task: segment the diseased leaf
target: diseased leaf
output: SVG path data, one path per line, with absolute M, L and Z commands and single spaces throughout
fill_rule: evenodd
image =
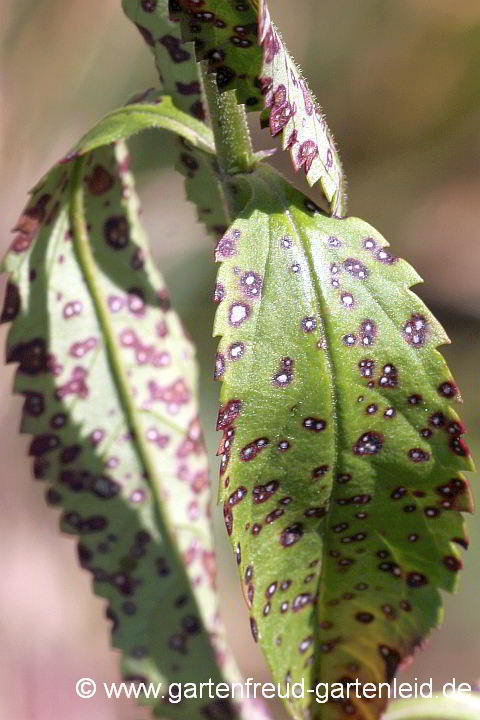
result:
M 226 205 L 221 184 L 218 179 L 214 155 L 215 149 L 211 130 L 202 122 L 180 110 L 172 103 L 172 99 L 150 89 L 131 104 L 110 113 L 85 135 L 67 156 L 67 160 L 82 155 L 115 141 L 128 138 L 144 129 L 166 129 L 178 135 L 174 140 L 178 147 L 176 167 L 184 176 L 187 199 L 196 205 L 199 220 L 205 223 L 209 232 L 216 237 L 220 236 L 226 231 L 229 220 L 226 216 Z
M 206 116 L 200 68 L 196 62 L 193 47 L 182 44 L 179 24 L 169 21 L 168 12 L 168 0 L 122 0 L 123 9 L 128 18 L 135 24 L 154 56 L 157 70 L 165 92 L 172 97 L 175 106 L 202 122 Z M 196 205 L 199 222 L 204 223 L 209 233 L 217 238 L 223 234 L 231 221 L 228 212 L 221 183 L 210 159 L 183 140 L 178 140 L 178 154 L 175 168 L 185 176 L 186 194 L 188 199 Z
M 172 103 L 172 99 L 157 92 L 149 90 L 133 102 L 108 114 L 83 136 L 68 157 L 84 155 L 98 148 L 112 143 L 119 140 L 125 140 L 143 130 L 155 128 L 168 130 L 175 133 L 193 146 L 209 153 L 214 153 L 215 149 L 212 134 L 207 126 L 179 109 Z
M 192 47 L 183 46 L 178 23 L 170 22 L 168 8 L 168 0 L 122 0 L 122 7 L 125 14 L 135 25 L 153 54 L 155 59 L 156 68 L 165 93 L 172 97 L 176 106 L 180 109 L 201 121 L 205 120 L 206 116 L 205 104 L 203 94 L 200 70 L 196 62 Z
M 295 169 L 303 168 L 310 186 L 320 181 L 324 195 L 328 200 L 333 216 L 344 216 L 346 209 L 345 181 L 339 157 L 321 109 L 289 54 L 277 29 L 271 21 L 266 0 L 248 0 L 242 4 L 232 0 L 206 0 L 200 4 L 194 0 L 173 0 L 170 5 L 172 17 L 181 21 L 185 40 L 195 41 L 197 59 L 208 61 L 209 70 L 216 73 L 218 89 L 222 91 L 236 89 L 238 100 L 250 111 L 265 110 L 267 123 L 273 136 L 281 135 L 283 149 L 289 149 Z
M 231 221 L 224 189 L 219 179 L 216 157 L 208 154 L 196 148 L 183 145 L 175 168 L 185 176 L 185 191 L 187 199 L 196 206 L 198 220 L 205 225 L 209 233 L 217 240 L 225 233 Z
M 20 430 L 33 436 L 30 446 L 35 478 L 47 480 L 46 502 L 63 510 L 60 523 L 65 532 L 79 536 L 78 553 L 80 564 L 92 573 L 94 592 L 108 600 L 106 615 L 112 622 L 112 643 L 122 651 L 122 670 L 127 679 L 164 684 L 157 700 L 149 699 L 161 717 L 203 720 L 207 717 L 236 718 L 238 712 L 226 701 L 201 698 L 178 704 L 168 703 L 168 684 L 175 682 L 239 679 L 235 667 L 225 647 L 223 629 L 218 621 L 215 588 L 215 564 L 210 527 L 207 461 L 197 414 L 196 395 L 197 373 L 193 350 L 171 305 L 163 280 L 154 267 L 138 215 L 139 209 L 123 143 L 56 168 L 39 184 L 17 226 L 16 235 L 1 269 L 11 273 L 1 320 L 13 323 L 8 334 L 7 361 L 18 364 L 14 390 L 25 397 Z
M 441 589 L 453 590 L 461 563 L 458 546 L 468 546 L 460 512 L 472 510 L 470 491 L 459 470 L 473 467 L 462 437 L 465 431 L 453 407 L 460 395 L 437 346 L 447 341 L 444 331 L 409 287 L 421 279 L 408 264 L 392 255 L 380 233 L 357 218 L 331 219 L 271 170 L 263 167 L 237 181 L 250 186 L 251 202 L 216 247 L 216 259 L 222 262 L 214 295 L 219 303 L 214 332 L 221 337 L 214 375 L 223 382 L 217 428 L 222 431 L 220 492 L 227 529 L 234 547 L 254 638 L 261 644 L 276 681 L 287 685 L 304 679 L 307 690 L 318 682 L 388 682 L 441 617 Z M 385 701 L 351 699 L 319 705 L 311 693 L 287 706 L 297 719 L 309 707 L 314 718 L 369 720 L 380 717 Z

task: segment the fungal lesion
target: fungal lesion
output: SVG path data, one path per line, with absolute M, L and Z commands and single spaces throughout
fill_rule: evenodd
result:
M 273 384 L 277 387 L 284 387 L 291 384 L 293 380 L 294 376 L 294 361 L 288 357 L 284 357 L 280 362 L 280 366 L 278 370 L 274 376 L 272 380 Z
M 353 454 L 362 456 L 367 455 L 377 455 L 383 448 L 385 443 L 385 439 L 383 435 L 377 431 L 369 430 L 361 435 L 353 446 Z
M 412 314 L 408 320 L 405 323 L 403 327 L 403 336 L 406 342 L 412 347 L 416 349 L 421 348 L 425 345 L 428 331 L 428 323 L 426 318 L 424 315 L 416 314 Z

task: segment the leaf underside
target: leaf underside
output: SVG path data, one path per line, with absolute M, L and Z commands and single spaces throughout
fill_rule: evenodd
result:
M 220 91 L 236 89 L 238 101 L 245 104 L 247 111 L 264 110 L 264 124 L 268 124 L 272 135 L 280 135 L 283 149 L 289 149 L 295 170 L 304 169 L 308 183 L 312 186 L 319 181 L 333 215 L 342 217 L 346 210 L 345 181 L 338 153 L 322 112 L 303 77 L 291 58 L 275 25 L 271 22 L 266 0 L 239 2 L 235 0 L 206 0 L 200 4 L 194 0 L 174 0 L 170 2 L 171 16 L 181 21 L 184 40 L 194 41 L 198 60 L 206 60 L 210 71 L 216 73 L 217 84 Z
M 437 346 L 447 341 L 444 331 L 409 287 L 421 280 L 412 267 L 391 254 L 381 234 L 357 218 L 331 219 L 271 170 L 264 167 L 238 181 L 249 186 L 252 201 L 217 245 L 215 258 L 222 263 L 214 296 L 219 303 L 214 332 L 221 337 L 214 376 L 223 381 L 217 429 L 222 430 L 220 492 L 227 529 L 234 547 L 254 638 L 261 644 L 276 681 L 287 685 L 304 679 L 308 688 L 319 682 L 387 682 L 441 618 L 441 589 L 452 590 L 461 564 L 458 547 L 468 545 L 460 512 L 472 510 L 470 491 L 459 470 L 472 468 L 461 425 L 453 406 L 460 396 Z M 319 706 L 309 694 L 288 706 L 299 720 L 308 707 L 313 718 L 368 720 L 381 716 L 383 701 L 352 698 Z
M 205 108 L 200 69 L 195 59 L 193 47 L 183 45 L 178 23 L 170 22 L 168 15 L 168 0 L 123 0 L 122 4 L 125 14 L 135 24 L 154 56 L 157 69 L 164 90 L 172 99 L 176 107 L 200 121 L 205 120 Z M 189 144 L 179 138 L 176 165 L 176 169 L 185 176 L 185 185 L 187 198 L 196 205 L 198 218 L 206 227 L 208 232 L 215 238 L 220 237 L 226 230 L 231 221 L 228 214 L 223 190 L 216 170 L 212 165 L 212 159 Z
M 56 166 L 35 190 L 16 228 L 16 235 L 1 268 L 10 275 L 1 321 L 13 323 L 8 334 L 7 361 L 17 363 L 14 390 L 25 397 L 20 430 L 33 436 L 30 446 L 35 478 L 47 480 L 47 503 L 62 509 L 61 526 L 65 532 L 79 536 L 78 553 L 80 564 L 92 573 L 94 592 L 108 600 L 106 615 L 112 622 L 112 643 L 122 651 L 122 669 L 126 678 L 165 683 L 163 694 L 168 698 L 168 683 L 214 678 L 238 677 L 224 646 L 223 628 L 218 622 L 215 589 L 215 564 L 211 538 L 207 460 L 197 416 L 196 395 L 197 375 L 194 352 L 171 305 L 163 280 L 155 269 L 138 216 L 138 202 L 128 169 L 125 145 L 116 144 L 69 164 Z M 237 718 L 236 710 L 227 702 L 203 699 L 175 705 L 158 699 L 154 711 L 168 718 Z
M 186 141 L 189 145 L 211 154 L 215 152 L 213 137 L 211 131 L 205 124 L 189 115 L 173 104 L 171 97 L 151 89 L 132 99 L 126 106 L 111 112 L 103 118 L 88 132 L 83 137 L 66 157 L 66 161 L 92 151 L 96 149 L 120 140 L 126 140 L 145 129 L 165 129 L 176 134 L 179 139 Z

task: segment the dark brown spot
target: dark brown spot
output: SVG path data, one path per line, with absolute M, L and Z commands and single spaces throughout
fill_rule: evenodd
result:
M 288 357 L 281 360 L 279 369 L 273 378 L 273 384 L 278 387 L 284 387 L 288 385 L 293 381 L 293 375 L 294 361 Z
M 456 386 L 453 382 L 449 381 L 445 381 L 438 386 L 438 393 L 443 397 L 448 399 L 452 399 L 457 396 L 458 391 Z
M 389 363 L 383 367 L 383 374 L 380 379 L 379 382 L 380 387 L 390 389 L 396 388 L 398 384 L 398 375 L 397 370 L 395 366 Z
M 386 681 L 390 683 L 393 679 L 399 666 L 401 661 L 401 657 L 399 653 L 395 650 L 385 645 L 379 645 L 378 650 L 384 662 L 385 666 L 385 677 Z
M 268 446 L 269 442 L 267 438 L 263 437 L 256 440 L 242 448 L 240 452 L 240 459 L 245 462 L 253 460 L 261 452 Z
M 408 451 L 408 457 L 412 462 L 416 463 L 427 462 L 430 458 L 430 454 L 420 448 L 413 448 Z
M 285 547 L 289 547 L 293 545 L 301 539 L 303 535 L 303 527 L 301 523 L 294 523 L 283 530 L 280 537 L 280 541 L 281 545 Z
M 114 179 L 112 175 L 102 166 L 97 164 L 92 170 L 90 175 L 85 177 L 85 183 L 89 192 L 96 197 L 109 191 L 113 187 Z
M 301 610 L 305 607 L 313 602 L 313 597 L 312 593 L 302 593 L 297 595 L 292 602 L 292 611 L 297 612 Z
M 0 319 L 0 323 L 4 323 L 12 321 L 19 313 L 21 306 L 20 294 L 17 285 L 10 281 L 8 281 L 2 314 Z
M 240 279 L 240 285 L 244 295 L 249 298 L 257 299 L 261 297 L 263 286 L 263 281 L 261 277 L 257 273 L 250 271 L 243 274 Z
M 439 428 L 444 426 L 445 422 L 445 417 L 443 413 L 441 412 L 435 412 L 429 419 L 429 424 L 430 424 L 436 428 Z
M 181 63 L 186 61 L 190 58 L 190 54 L 182 47 L 180 40 L 172 35 L 167 34 L 159 39 L 159 43 L 163 45 L 166 49 L 170 56 L 171 60 L 175 63 Z
M 310 317 L 306 317 L 302 319 L 301 323 L 301 327 L 304 332 L 308 333 L 312 332 L 316 329 L 317 325 L 317 322 L 315 317 L 311 316 Z
M 377 335 L 377 331 L 376 324 L 371 319 L 365 319 L 360 325 L 359 331 L 360 343 L 362 346 L 367 347 L 371 346 L 375 344 Z
M 343 265 L 346 271 L 354 277 L 363 280 L 368 278 L 369 272 L 367 267 L 363 263 L 356 259 L 352 258 L 348 258 L 344 261 Z
M 285 511 L 280 509 L 276 509 L 271 512 L 265 517 L 265 522 L 266 524 L 270 524 L 282 516 L 283 516 Z
M 199 81 L 193 81 L 189 83 L 183 83 L 178 81 L 175 83 L 179 93 L 185 96 L 200 94 L 201 91 Z
M 428 580 L 425 575 L 420 573 L 412 572 L 407 574 L 407 583 L 410 587 L 415 589 L 420 588 L 428 584 Z
M 232 533 L 233 527 L 233 515 L 231 510 L 228 505 L 227 501 L 225 501 L 223 511 L 225 524 L 229 537 Z
M 427 321 L 424 315 L 412 314 L 408 321 L 405 324 L 403 330 L 403 335 L 406 342 L 414 348 L 421 348 L 425 343 L 427 332 Z
M 317 479 L 325 476 L 329 470 L 329 466 L 327 465 L 323 465 L 317 467 L 312 470 L 312 477 L 313 479 Z
M 34 417 L 37 417 L 43 414 L 45 406 L 43 395 L 35 392 L 25 392 L 25 400 L 23 412 Z
M 248 491 L 246 487 L 240 485 L 235 491 L 231 493 L 227 501 L 229 506 L 232 507 L 236 505 L 242 501 L 246 496 Z
M 371 359 L 366 358 L 360 361 L 358 365 L 360 370 L 360 373 L 362 377 L 370 378 L 374 376 L 375 370 L 375 362 Z
M 322 518 L 326 515 L 327 511 L 327 507 L 312 507 L 304 511 L 304 513 L 305 517 L 310 518 Z
M 39 457 L 59 447 L 60 441 L 56 435 L 50 434 L 43 434 L 34 437 L 30 445 L 29 454 L 34 457 Z
M 15 345 L 8 353 L 7 360 L 10 364 L 12 362 L 19 363 L 18 371 L 23 374 L 34 376 L 42 372 L 46 372 L 48 368 L 48 362 L 44 338 L 34 338 L 31 341 Z
M 273 495 L 279 488 L 279 482 L 275 480 L 263 485 L 258 485 L 253 487 L 252 494 L 252 500 L 254 504 L 259 504 L 265 502 L 270 499 Z
M 231 400 L 225 405 L 221 406 L 218 414 L 216 428 L 218 430 L 224 430 L 230 426 L 237 418 L 240 414 L 242 407 L 242 402 L 239 400 Z
M 129 228 L 127 219 L 125 215 L 121 215 L 119 216 L 113 216 L 107 219 L 104 225 L 104 236 L 106 241 L 109 246 L 116 250 L 122 250 L 129 244 Z
M 359 438 L 353 447 L 354 454 L 363 456 L 366 455 L 373 455 L 378 453 L 382 450 L 384 442 L 384 436 L 376 431 L 368 431 Z
M 303 420 L 303 427 L 308 430 L 315 432 L 320 432 L 324 431 L 327 425 L 326 421 L 324 420 L 313 417 L 308 417 Z

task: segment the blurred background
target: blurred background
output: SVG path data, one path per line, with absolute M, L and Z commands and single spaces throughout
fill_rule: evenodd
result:
M 273 0 L 270 7 L 288 45 L 323 107 L 339 146 L 349 180 L 350 212 L 374 224 L 389 240 L 394 251 L 410 261 L 426 281 L 417 290 L 442 321 L 454 344 L 443 349 L 463 392 L 469 445 L 479 458 L 480 255 L 480 4 L 473 0 Z M 77 568 L 73 541 L 58 535 L 56 513 L 44 507 L 43 488 L 32 481 L 26 452 L 29 439 L 17 435 L 20 401 L 10 395 L 12 367 L 1 369 L 0 439 L 1 475 L 0 491 L 2 563 L 0 601 L 0 717 L 15 720 L 45 720 L 62 716 L 72 720 L 137 720 L 147 716 L 127 701 L 79 700 L 74 693 L 75 680 L 86 675 L 100 682 L 118 679 L 116 654 L 110 651 L 102 601 L 90 596 L 88 575 Z M 123 18 L 119 0 L 0 0 L 0 250 L 3 255 L 29 188 L 99 117 L 138 91 L 157 83 L 152 62 L 136 30 Z M 147 134 L 132 144 L 145 219 L 160 268 L 166 277 L 176 305 L 197 345 L 203 372 L 201 387 L 204 428 L 214 428 L 217 388 L 210 380 L 215 341 L 210 338 L 214 308 L 210 300 L 215 274 L 211 243 L 195 220 L 195 210 L 183 201 L 183 180 L 168 168 L 169 154 L 162 134 Z M 438 686 L 454 677 L 472 684 L 480 677 L 480 624 L 478 613 L 480 546 L 480 522 L 468 517 L 472 542 L 457 598 L 446 598 L 446 620 L 441 632 L 433 633 L 425 650 L 402 675 L 403 680 L 432 678 Z M 266 681 L 268 673 L 250 635 L 236 573 L 219 512 L 215 511 L 222 608 L 243 673 Z M 258 117 L 250 116 L 257 148 L 271 146 L 268 133 L 258 131 Z M 214 432 L 207 433 L 215 486 Z M 289 175 L 289 163 L 280 156 L 273 161 Z M 2 348 L 6 329 L 0 328 Z

